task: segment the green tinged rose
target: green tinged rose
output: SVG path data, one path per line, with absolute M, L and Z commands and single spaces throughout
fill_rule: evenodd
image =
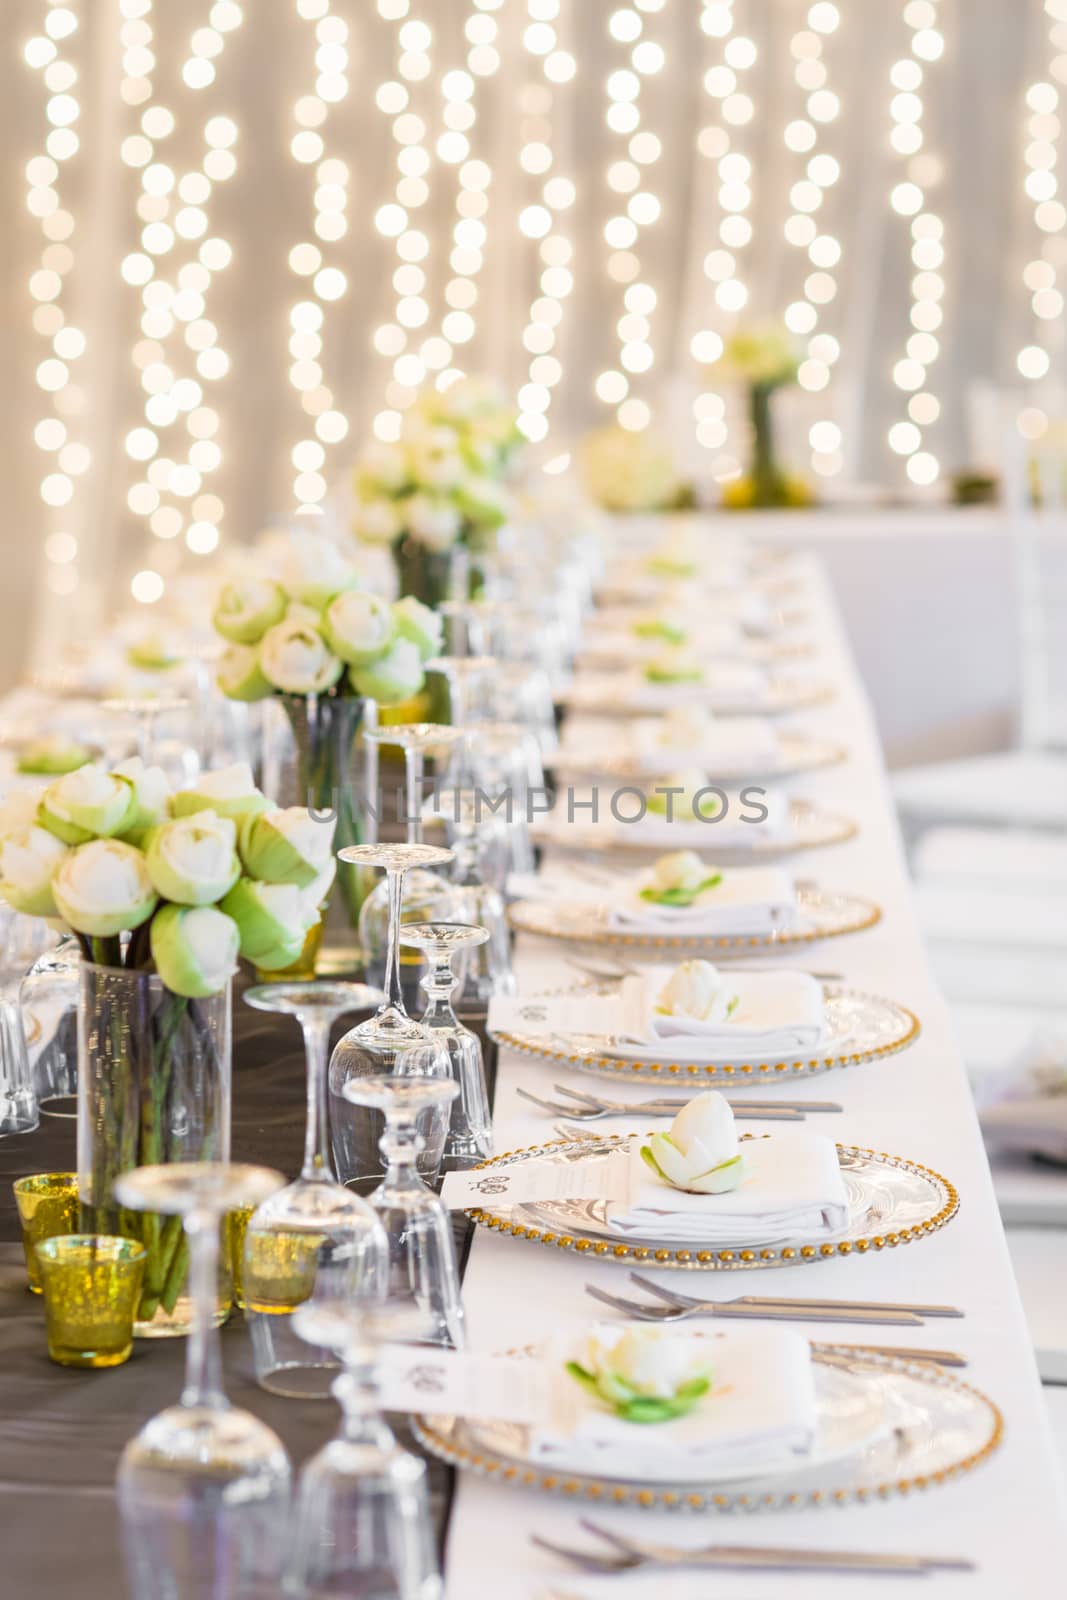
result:
M 94 838 L 110 837 L 123 832 L 137 811 L 134 787 L 127 778 L 106 772 L 93 765 L 87 765 L 60 778 L 46 789 L 41 799 L 38 814 L 39 823 L 67 844 L 77 845 Z
M 307 934 L 317 919 L 317 909 L 309 904 L 301 890 L 294 885 L 261 883 L 242 876 L 222 901 L 219 908 L 236 922 L 240 937 L 240 955 L 264 971 L 280 970 L 292 964 L 300 954 Z
M 70 851 L 54 872 L 52 886 L 57 911 L 71 928 L 90 937 L 106 938 L 137 927 L 151 916 L 157 904 L 157 895 L 148 874 L 142 852 L 130 845 L 115 839 L 95 839 Z
M 219 659 L 216 674 L 218 686 L 227 697 L 235 701 L 250 702 L 269 697 L 274 691 L 273 686 L 260 669 L 258 648 L 253 645 L 230 644 Z
M 320 820 L 304 807 L 291 807 L 242 818 L 238 835 L 238 847 L 245 872 L 252 878 L 275 884 L 292 884 L 304 890 L 316 881 L 331 862 L 335 823 Z
M 213 615 L 214 628 L 224 638 L 234 644 L 247 646 L 258 643 L 268 629 L 284 618 L 288 598 L 281 585 L 270 579 L 248 578 L 227 583 L 220 592 Z
M 393 604 L 392 611 L 398 636 L 414 644 L 423 663 L 440 654 L 443 640 L 443 619 L 439 614 L 412 596 L 406 596 Z
M 213 811 L 205 810 L 164 823 L 150 831 L 146 841 L 145 857 L 148 874 L 158 893 L 166 900 L 190 906 L 207 906 L 221 899 L 233 886 L 240 874 L 240 865 L 236 851 L 237 825 L 233 818 L 217 816 Z
M 190 998 L 204 998 L 219 992 L 236 970 L 239 951 L 239 929 L 231 917 L 212 906 L 193 907 L 171 904 L 160 908 L 153 919 L 150 932 L 151 952 L 160 979 L 173 993 Z

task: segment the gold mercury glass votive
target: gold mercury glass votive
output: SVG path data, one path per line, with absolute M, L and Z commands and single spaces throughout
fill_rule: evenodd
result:
M 140 1296 L 146 1253 L 142 1243 L 115 1236 L 78 1234 L 44 1240 L 36 1246 L 45 1304 L 49 1359 L 63 1366 L 98 1368 L 115 1366 L 128 1360 L 132 1347 L 134 1318 Z
M 323 1234 L 264 1229 L 246 1233 L 242 1285 L 246 1308 L 269 1315 L 287 1315 L 312 1296 L 315 1286 L 319 1251 L 325 1242 Z
M 13 1187 L 21 1224 L 23 1246 L 30 1289 L 37 1294 L 42 1292 L 35 1246 L 48 1238 L 76 1233 L 79 1225 L 79 1199 L 76 1173 L 60 1172 L 32 1175 L 15 1181 Z
M 243 1260 L 246 1234 L 249 1221 L 256 1208 L 253 1204 L 237 1208 L 227 1213 L 223 1222 L 225 1256 L 229 1266 L 232 1285 L 233 1305 L 243 1310 L 245 1306 L 243 1290 Z

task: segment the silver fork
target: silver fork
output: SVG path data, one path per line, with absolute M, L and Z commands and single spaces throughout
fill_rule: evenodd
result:
M 686 1098 L 656 1098 L 630 1103 L 609 1100 L 585 1094 L 555 1082 L 552 1088 L 575 1104 L 544 1099 L 520 1087 L 516 1092 L 524 1099 L 555 1115 L 562 1115 L 573 1121 L 591 1121 L 619 1115 L 673 1116 L 691 1102 Z M 806 1112 L 841 1112 L 841 1104 L 828 1101 L 789 1100 L 785 1101 L 749 1100 L 727 1096 L 727 1101 L 735 1111 L 748 1117 L 770 1120 L 800 1120 Z
M 962 1317 L 964 1313 L 954 1306 L 937 1303 L 910 1303 L 850 1300 L 835 1298 L 745 1295 L 738 1298 L 742 1304 L 787 1305 L 796 1303 L 834 1307 L 844 1305 L 854 1309 L 907 1311 L 920 1316 L 947 1317 Z M 699 1297 L 688 1295 L 678 1290 L 666 1288 L 640 1273 L 632 1271 L 629 1275 L 630 1281 L 668 1303 L 692 1307 L 708 1303 Z
M 533 1534 L 530 1542 L 590 1573 L 609 1575 L 641 1569 L 687 1567 L 776 1571 L 847 1572 L 880 1572 L 919 1576 L 938 1570 L 973 1570 L 973 1564 L 958 1558 L 943 1558 L 861 1552 L 808 1550 L 783 1547 L 712 1545 L 690 1550 L 674 1546 L 644 1544 L 623 1537 L 582 1518 L 580 1526 L 612 1547 L 610 1551 L 579 1550 Z
M 678 1322 L 697 1317 L 749 1320 L 809 1321 L 894 1326 L 923 1326 L 922 1318 L 910 1311 L 891 1309 L 876 1310 L 841 1306 L 836 1309 L 825 1303 L 818 1305 L 798 1301 L 761 1303 L 742 1300 L 718 1302 L 701 1302 L 688 1305 L 659 1305 L 636 1301 L 613 1295 L 593 1284 L 585 1284 L 585 1292 L 592 1298 L 640 1321 L 664 1324 Z

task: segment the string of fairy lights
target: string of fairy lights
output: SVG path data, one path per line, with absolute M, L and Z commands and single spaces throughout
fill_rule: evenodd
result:
M 78 33 L 81 17 L 71 5 L 44 7 L 43 31 L 27 40 L 23 53 L 27 65 L 40 75 L 47 97 L 44 108 L 48 128 L 43 151 L 30 158 L 25 169 L 27 210 L 39 223 L 42 239 L 41 254 L 28 282 L 33 305 L 33 328 L 49 348 L 36 367 L 36 384 L 48 406 L 34 427 L 33 439 L 48 461 L 38 492 L 49 512 L 44 546 L 46 582 L 52 595 L 71 595 L 79 584 L 79 543 L 69 526 L 78 479 L 91 465 L 90 451 L 78 437 L 78 420 L 85 410 L 85 391 L 76 378 L 78 361 L 86 354 L 86 334 L 70 320 L 64 307 L 68 279 L 75 264 L 74 244 L 75 218 L 65 202 L 65 167 L 78 153 L 82 142 L 76 127 L 82 111 L 77 91 L 78 72 L 68 44 Z
M 619 425 L 636 432 L 648 426 L 653 413 L 647 400 L 632 391 L 655 364 L 651 322 L 659 297 L 641 269 L 640 248 L 642 231 L 657 223 L 663 207 L 653 186 L 654 164 L 662 154 L 662 142 L 654 132 L 642 126 L 641 94 L 644 80 L 662 70 L 666 58 L 664 49 L 651 35 L 645 17 L 663 11 L 666 0 L 634 0 L 633 6 L 618 9 L 608 19 L 609 38 L 627 51 L 624 65 L 615 67 L 607 76 L 605 121 L 609 130 L 625 142 L 625 155 L 609 164 L 607 184 L 621 208 L 604 223 L 603 236 L 609 251 L 606 264 L 609 281 L 623 287 L 622 312 L 615 326 L 619 364 L 598 374 L 593 385 L 598 399 L 614 408 Z
M 537 444 L 547 437 L 553 393 L 564 375 L 558 347 L 565 306 L 574 289 L 574 244 L 565 219 L 577 199 L 575 180 L 559 170 L 558 106 L 563 86 L 573 81 L 577 66 L 574 56 L 559 44 L 560 0 L 527 0 L 523 45 L 531 71 L 520 97 L 521 120 L 518 159 L 528 190 L 518 216 L 518 229 L 523 238 L 537 243 L 539 267 L 537 293 L 529 303 L 521 338 L 527 362 L 527 377 L 518 390 L 519 428 L 530 441 Z
M 1031 246 L 1020 278 L 1027 293 L 1033 322 L 1030 339 L 1018 349 L 1015 362 L 1019 375 L 1030 384 L 1042 385 L 1052 369 L 1053 360 L 1062 354 L 1064 343 L 1064 296 L 1060 286 L 1062 268 L 1067 264 L 1064 231 L 1067 226 L 1067 208 L 1061 200 L 1056 172 L 1062 128 L 1060 91 L 1052 80 L 1067 84 L 1067 15 L 1059 5 L 1047 2 L 1049 56 L 1048 77 L 1031 82 L 1025 90 L 1024 155 L 1024 193 L 1030 205 L 1033 226 L 1041 241 L 1037 251 Z M 1018 412 L 1017 425 L 1025 438 L 1038 438 L 1047 430 L 1049 419 L 1046 407 L 1028 402 Z
M 930 384 L 930 370 L 941 352 L 937 332 L 943 322 L 942 300 L 946 284 L 940 270 L 944 261 L 944 221 L 930 204 L 928 191 L 938 185 L 942 174 L 940 159 L 925 150 L 923 90 L 927 68 L 943 56 L 944 38 L 938 27 L 939 15 L 935 0 L 906 0 L 902 19 L 910 31 L 910 54 L 894 63 L 890 70 L 891 147 L 905 162 L 905 176 L 893 186 L 889 199 L 893 212 L 910 220 L 911 260 L 916 270 L 910 280 L 910 322 L 913 330 L 906 342 L 905 351 L 891 369 L 895 388 L 907 395 L 906 416 L 892 424 L 887 438 L 892 451 L 905 458 L 907 475 L 914 484 L 928 487 L 941 475 L 939 459 L 924 447 L 924 429 L 937 422 L 942 407 Z
M 467 0 L 460 33 L 437 27 L 429 0 L 375 0 L 370 16 L 337 0 L 294 0 L 305 82 L 289 108 L 288 153 L 309 184 L 306 224 L 279 245 L 279 264 L 296 291 L 288 308 L 288 380 L 299 408 L 289 451 L 292 504 L 299 513 L 321 512 L 344 468 L 357 404 L 327 360 L 345 339 L 354 297 L 348 252 L 357 161 L 341 141 L 338 111 L 353 96 L 352 29 L 387 29 L 394 59 L 373 97 L 387 128 L 393 168 L 371 214 L 390 255 L 387 306 L 371 337 L 384 380 L 370 429 L 383 441 L 398 437 L 404 412 L 427 381 L 444 386 L 469 368 L 472 348 L 495 348 L 500 333 L 518 342 L 518 426 L 533 444 L 557 439 L 565 378 L 563 339 L 581 265 L 575 133 L 581 94 L 602 96 L 605 213 L 595 269 L 611 289 L 611 357 L 591 375 L 594 396 L 625 429 L 647 428 L 667 378 L 659 370 L 669 306 L 660 230 L 682 225 L 663 208 L 671 194 L 657 82 L 688 23 L 673 0 L 615 0 L 598 21 L 596 63 L 584 64 L 574 42 L 592 38 L 578 0 Z M 138 404 L 124 431 L 126 509 L 143 531 L 142 562 L 129 589 L 147 604 L 164 595 L 177 544 L 202 557 L 218 549 L 226 507 L 218 489 L 235 392 L 216 388 L 229 373 L 212 287 L 234 258 L 221 191 L 237 174 L 241 131 L 229 108 L 196 117 L 205 90 L 219 90 L 227 43 L 250 15 L 238 0 L 198 0 L 181 23 L 180 54 L 160 46 L 160 0 L 117 0 L 121 168 L 136 179 L 136 231 L 120 264 L 121 280 L 136 294 L 137 324 L 128 344 Z M 71 291 L 75 233 L 88 99 L 78 73 L 90 17 L 83 0 L 40 0 L 38 31 L 22 44 L 24 62 L 44 88 L 42 139 L 25 164 L 25 204 L 41 235 L 29 280 L 34 332 L 44 345 L 36 365 L 46 584 L 54 595 L 69 595 L 80 585 L 87 474 L 100 443 L 90 423 L 85 368 L 92 318 Z M 693 423 L 713 477 L 731 477 L 741 462 L 715 366 L 728 331 L 763 313 L 756 257 L 757 170 L 757 87 L 780 68 L 761 58 L 755 0 L 704 0 L 691 14 L 703 40 L 696 160 L 708 238 L 695 264 L 703 302 L 685 332 L 696 378 Z M 780 128 L 788 170 L 780 316 L 802 348 L 797 381 L 808 394 L 810 467 L 822 477 L 843 471 L 846 419 L 834 402 L 844 241 L 829 198 L 841 179 L 839 33 L 852 19 L 840 0 L 810 0 L 788 36 L 789 98 Z M 946 244 L 942 160 L 930 147 L 930 108 L 946 53 L 941 0 L 900 0 L 905 46 L 888 66 L 889 214 L 908 226 L 907 328 L 889 366 L 896 404 L 886 441 L 914 485 L 927 488 L 942 476 L 933 432 L 941 417 Z M 1057 183 L 1067 59 L 1067 18 L 1060 0 L 1047 0 L 1047 65 L 1024 85 L 1020 174 L 1029 239 L 1018 268 L 1031 324 L 1012 350 L 1016 380 L 1034 386 L 1016 420 L 1027 438 L 1043 433 L 1064 338 L 1067 207 Z M 518 239 L 530 265 L 530 286 L 517 297 L 502 264 Z M 508 298 L 518 301 L 511 330 L 498 326 Z M 500 143 L 500 110 L 510 114 L 510 149 Z M 494 79 L 514 98 L 502 108 Z
M 746 75 L 757 61 L 758 52 L 754 41 L 736 28 L 734 0 L 706 0 L 699 24 L 704 35 L 712 41 L 714 55 L 701 80 L 711 119 L 698 131 L 697 148 L 699 155 L 714 167 L 718 213 L 718 243 L 703 257 L 702 272 L 711 289 L 712 303 L 704 324 L 692 334 L 690 354 L 703 369 L 716 361 L 723 349 L 722 331 L 743 311 L 749 301 L 745 255 L 755 233 L 748 213 L 753 205 L 753 166 L 743 146 L 745 129 L 752 124 L 756 110 Z M 706 449 L 719 452 L 728 442 L 729 430 L 724 399 L 715 387 L 703 387 L 692 402 L 697 441 Z M 736 453 L 713 456 L 710 467 L 715 477 L 726 477 L 740 470 Z M 712 385 L 717 381 L 714 372 L 708 375 Z
M 225 505 L 209 482 L 222 463 L 220 410 L 206 402 L 205 386 L 221 381 L 230 370 L 230 357 L 219 341 L 219 328 L 207 314 L 212 278 L 231 263 L 233 251 L 227 239 L 209 232 L 209 206 L 216 185 L 230 180 L 237 171 L 237 123 L 227 115 L 213 115 L 203 124 L 203 151 L 198 163 L 183 170 L 175 158 L 165 159 L 168 141 L 177 128 L 177 117 L 156 91 L 152 0 L 119 0 L 123 53 L 120 95 L 126 106 L 140 110 L 138 130 L 122 139 L 121 163 L 140 174 L 136 214 L 141 226 L 139 245 L 120 262 L 123 281 L 140 292 L 140 327 L 130 355 L 139 380 L 143 420 L 126 432 L 125 454 L 144 473 L 130 484 L 126 505 L 158 541 L 172 541 L 184 533 L 186 547 L 195 555 L 209 555 L 218 547 Z M 243 9 L 232 0 L 214 0 L 204 25 L 194 28 L 180 72 L 185 89 L 194 95 L 213 85 L 228 36 L 243 23 Z M 167 580 L 155 564 L 136 571 L 129 586 L 134 599 L 149 605 L 163 597 Z M 177 432 L 181 423 L 189 443 Z
M 293 107 L 293 129 L 289 149 L 295 163 L 315 173 L 313 239 L 303 238 L 289 248 L 288 265 L 302 297 L 289 308 L 288 381 L 298 396 L 304 423 L 290 453 L 293 499 L 297 515 L 319 513 L 327 494 L 327 446 L 340 444 L 349 432 L 349 419 L 324 380 L 322 358 L 327 347 L 328 309 L 344 299 L 350 286 L 347 272 L 329 257 L 329 250 L 347 236 L 349 166 L 341 157 L 327 153 L 326 136 L 331 110 L 345 100 L 349 92 L 348 23 L 331 9 L 330 0 L 297 0 L 296 11 L 300 22 L 310 29 L 315 77 L 313 89 L 299 96 Z
M 821 145 L 821 137 L 840 115 L 840 101 L 830 84 L 823 42 L 839 29 L 842 13 L 830 0 L 816 0 L 807 12 L 806 25 L 789 40 L 794 81 L 804 98 L 803 114 L 787 123 L 783 136 L 786 148 L 803 159 L 803 175 L 792 184 L 789 195 L 791 210 L 783 227 L 788 243 L 807 257 L 801 295 L 787 305 L 783 318 L 789 330 L 805 339 L 804 356 L 798 367 L 798 384 L 810 393 L 826 392 L 831 380 L 831 370 L 840 353 L 839 341 L 823 326 L 838 292 L 833 269 L 839 264 L 843 250 L 839 239 L 817 220 L 827 193 L 842 175 L 839 160 Z M 844 465 L 841 427 L 832 417 L 819 417 L 808 428 L 812 470 L 821 476 L 834 476 Z

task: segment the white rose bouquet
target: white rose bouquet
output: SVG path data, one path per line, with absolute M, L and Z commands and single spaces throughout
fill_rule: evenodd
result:
M 772 398 L 777 390 L 796 381 L 800 361 L 789 329 L 775 321 L 739 326 L 725 342 L 721 355 L 708 372 L 709 382 L 738 382 L 746 388 L 752 445 L 750 472 L 727 482 L 722 503 L 733 509 L 804 506 L 811 503 L 812 496 L 806 482 L 786 473 L 779 464 L 775 442 Z
M 521 440 L 514 409 L 496 386 L 484 379 L 470 377 L 459 380 L 445 390 L 427 389 L 405 415 L 400 438 L 394 443 L 371 443 L 361 454 L 354 471 L 354 531 L 362 542 L 390 546 L 396 563 L 402 592 L 435 605 L 445 598 L 449 552 L 458 544 L 475 552 L 486 547 L 511 513 L 511 501 L 503 482 Z
M 586 487 L 592 499 L 607 510 L 633 513 L 686 508 L 694 503 L 692 488 L 679 477 L 671 444 L 649 430 L 634 432 L 617 425 L 609 425 L 590 432 L 581 441 L 580 460 Z
M 112 768 L 90 763 L 58 777 L 37 797 L 24 795 L 0 817 L 0 897 L 19 913 L 43 917 L 75 935 L 85 959 L 80 1027 L 91 1064 L 83 1089 L 88 1115 L 78 1123 L 81 1201 L 105 1232 L 139 1230 L 148 1251 L 140 1321 L 173 1311 L 186 1277 L 182 1230 L 154 1216 L 141 1221 L 116 1211 L 110 1195 L 115 1177 L 132 1166 L 224 1155 L 228 1141 L 228 1021 L 227 988 L 242 955 L 267 972 L 287 967 L 299 957 L 333 875 L 333 824 L 301 808 L 278 809 L 256 787 L 248 766 L 205 774 L 193 788 L 172 794 L 165 773 L 134 758 Z

